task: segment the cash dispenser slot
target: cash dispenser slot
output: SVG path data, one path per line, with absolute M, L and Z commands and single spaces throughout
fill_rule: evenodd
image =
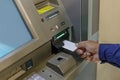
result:
M 76 65 L 76 62 L 72 56 L 63 52 L 58 53 L 56 56 L 55 56 L 49 60 L 48 59 L 47 66 L 49 67 L 55 71 L 56 72 L 60 74 L 60 75 L 64 75 L 72 68 Z M 67 65 L 66 66 L 66 64 L 67 64 Z

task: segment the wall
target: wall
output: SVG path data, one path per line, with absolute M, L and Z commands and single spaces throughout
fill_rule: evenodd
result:
M 102 43 L 120 43 L 120 0 L 100 0 L 100 12 L 99 27 L 99 42 Z M 109 64 L 98 64 L 97 67 L 97 80 L 120 80 L 120 69 Z
M 99 41 L 103 43 L 120 43 L 120 0 L 108 0 L 110 1 L 106 0 L 100 0 L 100 21 L 99 30 L 100 34 L 99 37 Z
M 89 0 L 89 2 L 88 6 L 89 4 L 88 9 L 89 7 L 88 12 L 88 38 L 89 40 L 93 40 L 97 41 L 98 39 L 98 34 L 99 20 L 99 0 Z
M 81 13 L 81 5 L 80 7 L 81 3 L 81 0 L 62 0 L 63 3 L 65 8 L 66 8 L 67 13 L 70 18 L 71 21 L 74 27 L 73 28 L 73 33 L 74 39 L 72 40 L 76 42 L 80 41 L 80 34 L 81 20 L 81 15 L 80 17 Z

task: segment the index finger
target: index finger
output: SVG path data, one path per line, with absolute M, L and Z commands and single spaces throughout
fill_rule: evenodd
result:
M 86 47 L 85 42 L 85 41 L 82 42 L 77 43 L 77 45 L 75 45 L 79 48 L 85 48 Z

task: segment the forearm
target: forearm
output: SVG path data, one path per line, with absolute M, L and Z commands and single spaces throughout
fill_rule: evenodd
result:
M 99 57 L 102 62 L 102 63 L 107 62 L 115 66 L 120 67 L 120 44 L 100 44 L 99 47 Z

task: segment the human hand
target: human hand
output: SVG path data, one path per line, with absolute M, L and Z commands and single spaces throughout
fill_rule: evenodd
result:
M 80 57 L 90 61 L 95 62 L 99 61 L 99 57 L 98 52 L 99 44 L 97 42 L 93 41 L 81 41 L 83 42 L 79 42 L 77 45 L 77 50 L 76 51 L 77 53 Z

